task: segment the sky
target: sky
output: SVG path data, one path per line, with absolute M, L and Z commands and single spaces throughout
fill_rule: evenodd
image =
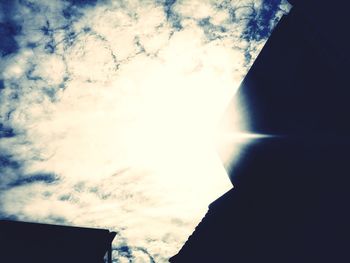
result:
M 168 0 L 87 0 L 1 0 L 0 8 L 0 219 L 6 219 L 105 228 L 118 232 L 113 244 L 114 262 L 165 262 L 180 249 L 206 212 L 209 204 L 233 187 L 216 149 L 222 138 L 217 127 L 227 107 L 252 63 L 280 18 L 291 8 L 284 0 L 236 0 L 232 1 Z M 237 118 L 239 108 L 229 113 L 229 120 Z M 236 131 L 244 130 L 244 124 L 237 124 Z M 229 152 L 238 151 L 230 144 Z

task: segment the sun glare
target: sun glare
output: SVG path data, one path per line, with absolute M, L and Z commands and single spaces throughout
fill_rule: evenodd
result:
M 232 187 L 230 182 L 216 153 L 217 126 L 237 86 L 230 72 L 217 70 L 212 67 L 213 61 L 209 59 L 205 60 L 198 53 L 196 57 L 190 51 L 196 51 L 192 48 L 180 57 L 167 57 L 163 60 L 149 61 L 147 57 L 142 59 L 148 66 L 142 68 L 142 80 L 133 79 L 133 85 L 139 92 L 140 100 L 136 110 L 138 114 L 133 120 L 133 129 L 128 134 L 127 140 L 133 145 L 132 160 L 131 166 L 144 167 L 160 174 L 160 182 L 181 188 L 186 185 L 203 188 L 203 202 L 209 203 Z M 185 59 L 190 64 L 184 67 L 183 63 Z M 176 189 L 168 194 L 177 194 Z M 131 69 L 135 65 L 128 65 Z

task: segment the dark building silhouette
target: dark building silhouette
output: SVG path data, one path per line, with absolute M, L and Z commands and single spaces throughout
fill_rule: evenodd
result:
M 2 220 L 0 223 L 0 263 L 23 263 L 25 262 L 32 263 L 93 263 L 112 262 L 111 245 L 116 233 L 103 229 L 86 228 L 22 222 L 12 221 L 6 221 Z
M 169 262 L 288 262 L 292 263 L 309 262 L 350 262 L 350 214 L 349 210 L 350 192 L 350 106 L 349 62 L 350 3 L 340 0 L 330 1 L 303 0 L 305 1 L 290 1 L 293 6 L 289 14 L 284 16 L 276 27 L 242 83 L 234 102 L 240 104 L 246 114 L 249 130 L 254 133 L 274 135 L 268 138 L 257 139 L 246 146 L 241 157 L 230 172 L 230 178 L 235 187 L 210 205 L 208 212 L 178 254 L 171 258 Z

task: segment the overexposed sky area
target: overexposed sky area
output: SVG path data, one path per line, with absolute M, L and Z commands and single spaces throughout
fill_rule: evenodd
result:
M 108 228 L 117 232 L 114 244 L 114 262 L 164 262 L 178 251 L 204 215 L 209 204 L 232 187 L 224 167 L 215 150 L 218 138 L 217 125 L 244 76 L 279 19 L 290 8 L 286 2 L 260 0 L 204 1 L 196 0 L 170 1 L 152 0 L 102 1 L 17 0 L 0 2 L 0 56 L 0 218 L 81 226 Z M 239 108 L 228 117 L 239 114 Z

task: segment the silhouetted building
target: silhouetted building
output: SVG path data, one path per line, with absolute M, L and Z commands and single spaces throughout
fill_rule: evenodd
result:
M 0 262 L 7 263 L 22 263 L 26 262 L 35 263 L 93 263 L 112 262 L 111 245 L 116 233 L 103 229 L 85 228 L 77 227 L 42 224 L 12 221 L 0 221 Z
M 209 210 L 207 214 L 178 254 L 171 258 L 169 262 L 291 262 L 350 262 L 350 214 L 349 210 L 350 192 L 350 87 L 349 83 L 350 53 L 349 2 L 345 1 L 303 0 L 304 1 L 289 1 L 294 5 L 289 14 L 284 16 L 276 27 L 242 83 L 239 91 L 234 100 L 241 105 L 249 122 L 249 130 L 254 133 L 266 134 L 274 136 L 256 140 L 246 146 L 239 161 L 232 169 L 230 177 L 235 187 L 210 205 Z

